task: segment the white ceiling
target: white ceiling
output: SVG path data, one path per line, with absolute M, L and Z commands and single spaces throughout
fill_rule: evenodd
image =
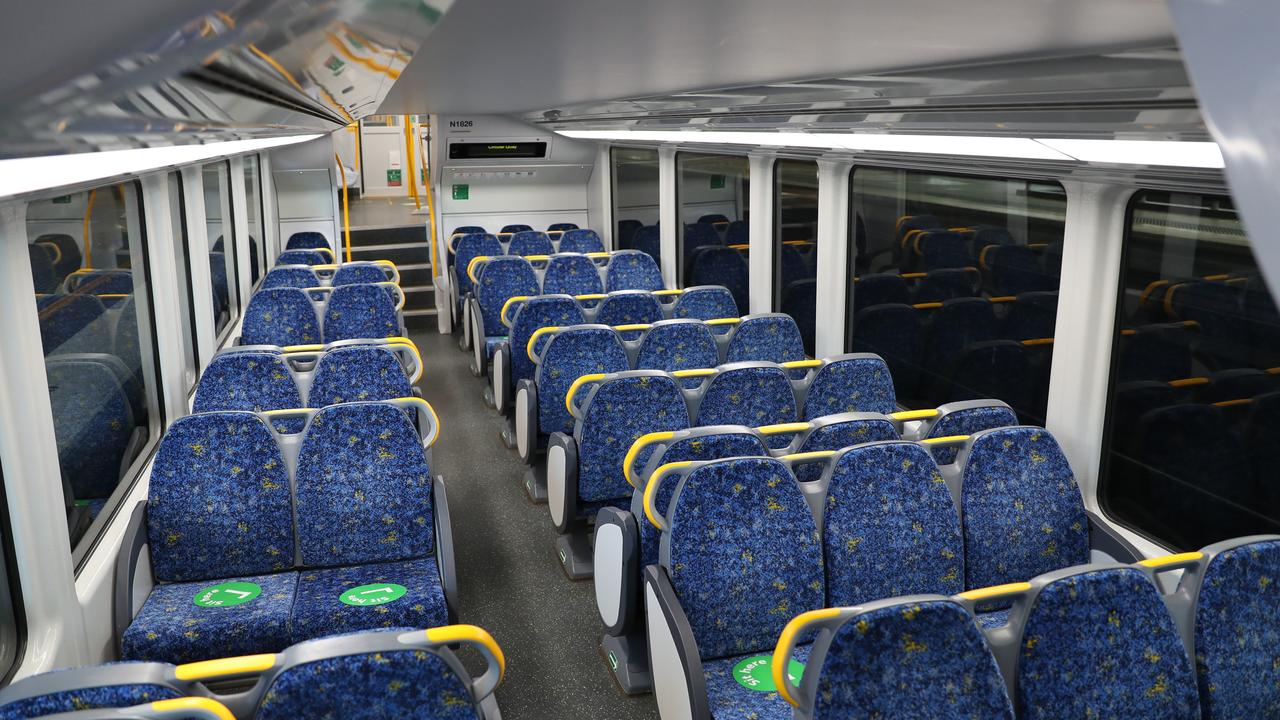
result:
M 1171 44 L 1173 33 L 1164 0 L 458 0 L 391 90 L 379 111 L 385 113 L 517 113 L 589 102 L 774 81 L 851 75 L 1024 56 L 1062 55 L 1092 50 Z

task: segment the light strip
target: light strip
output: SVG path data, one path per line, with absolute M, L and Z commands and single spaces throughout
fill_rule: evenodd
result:
M 204 144 L 157 147 L 0 160 L 0 198 L 61 187 L 71 186 L 117 176 L 135 174 L 198 162 L 212 158 L 262 150 L 304 142 L 319 138 L 321 133 L 280 137 L 228 141 Z
M 1223 157 L 1215 142 L 1198 142 L 1091 139 L 1045 139 L 1010 137 L 863 133 L 741 132 L 703 131 L 556 131 L 567 137 L 588 140 L 626 140 L 646 142 L 674 142 L 781 147 L 792 147 L 966 156 L 1090 162 L 1109 164 L 1215 168 L 1224 168 Z

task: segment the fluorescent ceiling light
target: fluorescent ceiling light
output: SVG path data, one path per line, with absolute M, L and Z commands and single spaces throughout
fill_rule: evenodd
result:
M 107 178 L 140 173 L 198 162 L 212 158 L 257 151 L 318 139 L 321 133 L 289 136 L 218 142 L 214 143 L 157 147 L 0 160 L 0 198 L 61 187 L 77 185 Z
M 1115 164 L 1187 167 L 1224 168 L 1222 155 L 1215 142 L 1202 142 L 1076 139 L 1069 140 L 982 136 L 849 133 L 754 132 L 621 130 L 617 131 L 558 131 L 562 136 L 590 140 L 628 140 L 646 142 L 670 142 L 703 143 L 773 147 L 799 147 L 882 152 L 1089 162 Z

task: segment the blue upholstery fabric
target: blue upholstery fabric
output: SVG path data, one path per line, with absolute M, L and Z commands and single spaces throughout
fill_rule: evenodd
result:
M 292 615 L 292 643 L 353 631 L 386 629 L 402 627 L 429 628 L 449 624 L 449 619 L 436 559 L 427 557 L 423 559 L 322 569 L 303 570 L 299 573 L 297 596 Z M 406 587 L 406 593 L 394 601 L 370 607 L 351 606 L 341 602 L 340 597 L 346 590 L 375 583 L 393 583 Z
M 817 527 L 793 476 L 783 463 L 773 458 L 741 458 L 714 462 L 697 468 L 684 479 L 672 503 L 667 538 L 671 582 L 688 619 L 703 660 L 770 650 L 786 623 L 797 614 L 824 606 L 823 559 Z
M 136 422 L 120 378 L 104 363 L 88 358 L 51 358 L 45 363 L 60 469 L 77 499 L 107 498 L 120 481 L 121 465 Z
M 559 245 L 559 252 L 571 252 L 584 253 L 605 251 L 604 243 L 596 231 L 589 229 L 572 229 L 562 234 Z
M 668 371 L 714 367 L 719 363 L 718 349 L 714 335 L 709 326 L 697 321 L 674 320 L 659 322 L 643 334 L 636 364 L 637 369 L 652 369 Z
M 507 253 L 514 256 L 549 255 L 554 252 L 554 247 L 549 237 L 541 231 L 526 230 L 514 234 L 508 242 Z
M 726 363 L 750 360 L 766 361 L 779 363 L 805 359 L 803 340 L 795 321 L 789 316 L 781 314 L 768 314 L 744 318 L 732 334 L 726 353 Z
M 738 307 L 747 307 L 749 303 L 749 272 L 747 262 L 742 253 L 735 249 L 718 246 L 703 247 L 695 252 L 686 271 L 686 284 L 696 286 L 712 284 L 720 285 L 729 289 Z
M 855 319 L 852 352 L 868 352 L 880 355 L 887 363 L 894 381 L 896 396 L 900 398 L 912 398 L 917 387 L 919 372 L 919 330 L 920 318 L 917 310 L 908 304 L 880 304 L 859 309 Z
M 850 412 L 872 412 L 888 414 L 897 410 L 893 381 L 886 363 L 879 357 L 851 357 L 832 360 L 824 364 L 818 371 L 810 383 L 801 418 L 806 421 L 822 416 Z
M 504 248 L 496 236 L 483 233 L 465 234 L 458 239 L 455 245 L 454 260 L 454 278 L 457 291 L 457 298 L 462 301 L 472 290 L 472 283 L 467 271 L 471 260 L 479 256 L 498 256 L 504 254 Z
M 604 325 L 645 324 L 657 322 L 663 319 L 662 307 L 657 297 L 648 292 L 620 292 L 610 294 L 601 302 L 596 318 L 596 322 Z
M 950 268 L 933 270 L 918 281 L 914 295 L 914 303 L 942 302 L 955 298 L 976 296 L 981 277 L 976 268 L 969 267 L 965 268 Z
M 821 668 L 809 668 L 807 672 L 820 672 L 813 716 L 816 720 L 842 720 L 846 718 L 902 718 L 940 720 L 1014 720 L 1013 708 L 993 654 L 967 612 L 954 602 L 939 600 L 888 606 L 857 615 L 838 628 L 825 655 Z
M 775 366 L 726 369 L 713 377 L 706 387 L 698 412 L 697 425 L 713 425 L 734 424 L 755 427 L 764 425 L 796 421 L 796 404 L 793 389 L 785 371 Z
M 703 461 L 737 457 L 766 456 L 767 449 L 757 436 L 744 429 L 739 432 L 723 432 L 699 436 L 674 442 L 667 447 L 662 456 L 662 464 L 683 461 Z M 641 567 L 658 563 L 660 533 L 649 521 L 637 522 L 640 532 L 640 547 Z M 655 498 L 655 507 L 666 510 L 676 489 L 676 483 L 670 481 L 659 488 Z M 649 459 L 649 453 L 642 453 L 632 471 L 640 479 L 642 491 L 649 478 L 643 476 L 644 465 Z M 643 517 L 643 508 L 633 501 L 633 510 L 639 519 Z M 640 500 L 640 493 L 636 493 L 634 500 Z
M 474 720 L 476 714 L 469 689 L 444 660 L 434 653 L 405 650 L 380 653 L 367 653 L 326 658 L 298 665 L 286 670 L 275 678 L 254 715 L 255 720 L 297 720 L 316 716 L 317 709 L 323 709 L 324 716 L 346 720 L 380 720 L 394 718 L 429 718 L 433 720 Z
M 260 290 L 253 295 L 245 312 L 241 331 L 243 343 L 249 345 L 268 345 L 287 346 L 319 343 L 321 338 L 314 305 L 305 292 L 297 288 L 282 287 Z
M 983 430 L 1017 425 L 1017 418 L 1013 411 L 1007 407 L 998 405 L 991 405 L 947 412 L 930 427 L 927 438 L 935 438 L 975 434 Z M 959 447 L 930 447 L 931 452 L 938 465 L 954 463 Z
M 484 336 L 498 336 L 506 334 L 506 328 L 501 321 L 500 314 L 503 307 L 511 297 L 537 295 L 540 291 L 537 275 L 528 261 L 518 256 L 500 256 L 489 259 L 477 274 L 480 286 L 476 292 L 483 323 Z
M 542 360 L 536 370 L 536 382 L 538 393 L 539 426 L 542 433 L 573 432 L 574 422 L 565 406 L 565 398 L 569 388 L 578 377 L 588 374 L 617 372 L 630 369 L 627 355 L 617 334 L 610 328 L 598 326 L 579 326 L 557 332 L 542 350 Z
M 801 453 L 817 451 L 832 451 L 865 443 L 900 439 L 893 422 L 886 418 L 848 418 L 827 423 L 807 433 L 796 452 Z M 814 481 L 820 478 L 825 466 L 821 464 L 809 463 L 798 463 L 791 468 L 799 481 L 804 482 Z
M 664 288 L 664 282 L 660 271 L 653 257 L 638 251 L 619 251 L 612 254 L 606 270 L 605 283 L 606 293 L 621 290 L 659 290 Z
M 53 233 L 39 235 L 35 240 L 35 244 L 55 246 L 60 250 L 61 256 L 53 262 L 56 277 L 60 280 L 81 267 L 83 258 L 78 242 L 69 235 L 64 233 Z
M 298 573 L 287 572 L 270 575 L 242 576 L 225 575 L 220 579 L 157 585 L 147 598 L 138 614 L 123 635 L 121 657 L 127 660 L 143 660 L 183 663 L 210 659 L 281 651 L 290 644 L 290 613 L 294 606 L 298 579 Z M 229 607 L 201 607 L 194 604 L 194 597 L 209 587 L 231 581 L 255 583 L 261 587 L 261 595 L 243 604 Z
M 1040 266 L 1038 254 L 1031 248 L 1021 245 L 1004 245 L 990 249 L 987 254 L 987 264 L 990 269 L 996 293 L 1003 296 L 1020 294 L 1026 292 L 1056 289 L 1057 280 L 1043 273 Z
M 854 284 L 854 295 L 855 309 L 859 311 L 873 306 L 885 304 L 910 304 L 913 300 L 905 280 L 899 274 L 877 273 L 858 277 Z
M 1220 530 L 1205 533 L 1205 526 L 1219 528 L 1228 526 L 1237 511 L 1227 502 L 1254 508 L 1261 501 L 1251 471 L 1248 455 L 1240 437 L 1226 420 L 1222 408 L 1198 404 L 1186 404 L 1156 409 L 1144 414 L 1138 424 L 1136 458 L 1146 470 L 1147 490 L 1154 497 L 1164 497 L 1178 517 L 1186 518 L 1184 531 L 1196 537 L 1216 536 Z M 1195 487 L 1199 492 L 1186 493 L 1186 484 Z M 1180 488 L 1184 491 L 1180 494 L 1173 492 Z
M 755 656 L 772 654 L 768 651 L 736 656 L 704 662 L 703 667 L 709 709 L 714 720 L 738 720 L 744 718 L 755 720 L 790 720 L 792 716 L 791 706 L 775 691 L 763 692 L 743 687 L 733 676 L 733 669 L 739 662 Z M 808 661 L 811 645 L 797 646 L 793 658 L 802 664 Z
M 1018 340 L 1053 337 L 1055 332 L 1058 296 L 1057 291 L 1027 292 L 1018 296 L 1009 309 L 1005 322 L 1002 336 L 1009 339 Z
M 298 266 L 282 266 L 271 269 L 266 275 L 260 289 L 268 289 L 281 287 L 304 288 L 318 287 L 322 284 L 316 277 L 314 271 L 308 267 Z
M 281 355 L 268 352 L 245 351 L 216 355 L 201 375 L 193 404 L 193 412 L 198 413 L 227 410 L 260 411 L 298 408 L 303 406 L 300 392 L 286 363 Z
M 963 349 L 972 344 L 996 339 L 999 334 L 992 304 L 984 298 L 957 298 L 944 302 L 942 307 L 932 311 L 932 315 L 921 350 L 922 364 L 930 368 L 938 368 L 938 374 L 931 380 L 933 387 L 940 387 L 946 380 L 945 371 Z
M 125 270 L 85 270 L 73 274 L 68 279 L 67 285 L 72 292 L 98 295 L 109 294 L 131 294 L 135 291 L 131 271 Z
M 459 226 L 452 231 L 451 235 L 482 234 L 487 232 L 482 226 Z
M 1007 625 L 1012 610 L 1009 608 L 980 613 L 976 615 L 976 620 L 979 627 L 984 629 L 993 629 Z
M 785 288 L 794 282 L 807 278 L 813 279 L 814 275 L 804 256 L 795 244 L 783 244 L 779 249 L 778 257 L 780 265 L 779 272 L 779 286 Z M 813 245 L 809 245 L 810 250 Z
M 388 282 L 389 279 L 382 266 L 369 263 L 357 263 L 343 264 L 335 271 L 331 283 L 334 287 L 343 285 Z
M 577 295 L 602 293 L 604 287 L 598 270 L 592 259 L 583 255 L 565 254 L 553 256 L 548 264 L 543 278 L 541 294 L 560 294 Z
M 566 231 L 579 229 L 579 227 L 576 223 L 564 222 L 560 222 L 556 223 L 553 223 L 548 226 L 547 231 L 549 233 L 556 231 L 562 232 Z
M 682 234 L 678 239 L 678 244 L 682 249 L 683 267 L 682 272 L 686 280 L 690 277 L 695 264 L 695 258 L 699 250 L 706 247 L 722 245 L 721 239 L 715 228 L 708 224 L 694 223 L 684 225 Z
M 739 311 L 732 294 L 728 289 L 721 286 L 699 286 L 685 289 L 677 298 L 672 309 L 672 317 L 706 320 L 739 317 Z
M 287 241 L 286 246 L 286 250 L 298 250 L 322 248 L 330 248 L 330 244 L 322 233 L 311 231 L 306 231 L 302 232 L 296 232 L 291 235 Z
M 394 302 L 381 286 L 366 284 L 338 286 L 332 292 L 324 310 L 323 334 L 325 343 L 348 339 L 393 337 L 400 333 L 400 325 Z
M 312 419 L 299 451 L 296 475 L 297 536 L 302 564 L 309 567 L 403 560 L 431 555 L 434 535 L 432 480 L 420 438 L 403 411 L 389 404 L 372 402 L 333 405 L 320 410 Z
M 147 508 L 148 537 L 154 577 L 161 581 L 190 581 L 277 572 L 292 567 L 294 556 L 290 483 L 278 445 L 264 421 L 252 414 L 238 411 L 190 415 L 174 421 L 161 440 L 151 472 Z
M 412 396 L 413 387 L 395 354 L 387 348 L 376 346 L 338 347 L 325 353 L 317 363 L 307 403 L 311 407 L 321 407 L 346 402 L 387 400 Z
M 33 279 L 34 288 L 36 293 L 50 293 L 55 292 L 59 281 L 55 271 L 52 256 L 45 246 L 36 244 L 28 244 L 28 250 L 30 267 Z
M 690 421 L 686 404 L 678 383 L 670 377 L 646 375 L 613 379 L 596 387 L 582 413 L 584 418 L 576 424 L 575 433 L 578 449 L 578 496 L 584 503 L 630 497 L 632 489 L 623 473 L 623 459 L 635 440 L 646 433 L 689 428 Z
M 96 296 L 85 294 L 68 294 L 64 295 L 49 295 L 38 299 L 37 304 L 42 346 L 44 355 L 59 353 L 101 352 L 109 344 L 104 304 Z
M 500 233 L 510 233 L 512 234 L 525 231 L 529 231 L 533 229 L 530 225 L 524 224 L 507 224 L 501 228 Z
M 782 296 L 781 311 L 796 320 L 797 326 L 803 339 L 806 354 L 815 354 L 817 289 L 817 279 L 804 279 L 793 282 L 784 289 Z
M 735 220 L 730 222 L 725 231 L 724 241 L 726 245 L 741 244 L 747 244 L 749 241 L 749 226 L 747 222 L 743 220 Z
M 954 594 L 963 590 L 964 560 L 960 522 L 947 486 L 926 448 L 916 443 L 896 441 L 851 448 L 838 456 L 826 497 L 823 539 L 827 575 L 828 607 L 851 606 L 878 599 L 920 593 Z
M 1276 649 L 1280 644 L 1280 588 L 1275 581 L 1280 578 L 1280 541 L 1265 540 L 1222 551 L 1213 558 L 1205 573 L 1195 609 L 1195 628 L 1196 668 L 1205 719 L 1280 717 L 1280 671 L 1275 660 Z
M 533 297 L 523 302 L 518 310 L 514 312 L 514 318 L 510 332 L 512 388 L 516 386 L 520 380 L 534 378 L 535 366 L 527 351 L 527 345 L 534 332 L 543 327 L 565 327 L 570 325 L 583 324 L 585 320 L 580 305 L 569 296 L 553 296 Z
M 287 250 L 278 257 L 276 262 L 276 266 L 287 265 L 320 265 L 327 264 L 330 260 L 323 254 L 313 250 Z
M 636 231 L 633 237 L 633 246 L 635 250 L 642 252 L 648 255 L 656 261 L 660 258 L 660 228 L 656 225 L 642 227 Z
M 121 684 L 95 687 L 87 687 L 36 696 L 8 703 L 0 707 L 0 720 L 22 720 L 60 713 L 103 708 L 120 708 L 179 697 L 181 693 L 173 688 L 162 685 L 142 684 Z
M 1025 580 L 1045 572 L 1089 561 L 1088 524 L 1079 490 L 1070 467 L 1057 442 L 1046 430 L 1030 427 L 1013 427 L 986 431 L 974 437 L 964 469 L 961 502 L 965 539 L 966 588 L 977 588 Z
M 1112 568 L 1077 574 L 1050 583 L 1040 591 L 1028 615 L 1022 637 L 1017 669 L 1017 705 L 1019 717 L 1037 720 L 1055 718 L 1142 718 L 1146 720 L 1198 720 L 1200 716 L 1194 673 L 1175 626 L 1152 581 L 1136 568 Z
M 957 268 L 966 266 L 970 260 L 969 243 L 961 233 L 935 230 L 918 235 L 915 240 L 920 269 L 928 271 L 945 268 Z
M 936 398 L 943 402 L 995 398 L 1003 400 L 1026 418 L 1038 393 L 1036 374 L 1033 370 L 1027 346 L 1006 339 L 974 343 L 964 348 L 950 366 L 948 388 Z
M 225 255 L 220 252 L 211 252 L 209 256 L 211 287 L 213 298 L 215 321 L 220 322 L 222 317 L 229 309 L 230 298 L 226 259 Z

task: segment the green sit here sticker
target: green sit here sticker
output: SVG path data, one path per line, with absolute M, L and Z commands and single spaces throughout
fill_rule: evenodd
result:
M 739 684 L 748 689 L 760 692 L 773 692 L 777 690 L 772 675 L 771 663 L 773 658 L 769 655 L 757 655 L 745 659 L 737 663 L 733 669 L 733 678 Z M 788 675 L 791 682 L 798 684 L 804 672 L 804 664 L 792 659 L 788 666 Z
M 390 583 L 376 583 L 349 588 L 340 595 L 340 601 L 346 605 L 359 607 L 383 605 L 394 601 L 405 595 L 407 591 L 404 586 Z
M 247 603 L 258 597 L 262 591 L 261 586 L 248 582 L 226 582 L 206 588 L 198 592 L 193 598 L 193 602 L 196 606 L 205 608 L 226 607 L 233 607 Z

